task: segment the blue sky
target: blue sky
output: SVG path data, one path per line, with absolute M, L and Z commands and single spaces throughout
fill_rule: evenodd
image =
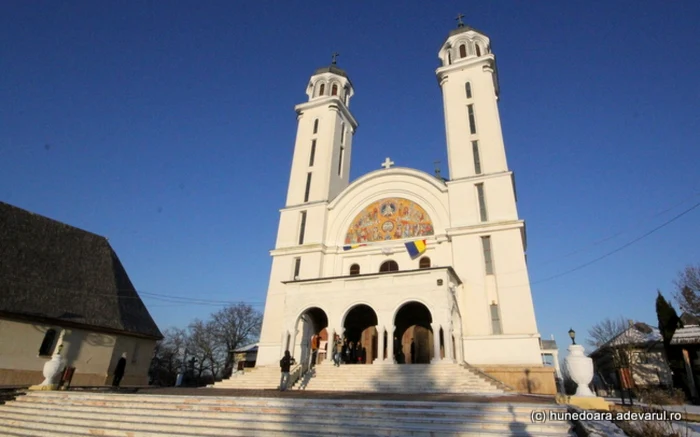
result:
M 348 72 L 357 92 L 350 107 L 360 124 L 353 143 L 352 179 L 377 168 L 388 155 L 399 165 L 432 172 L 434 160 L 441 160 L 446 174 L 445 138 L 441 94 L 434 75 L 439 48 L 462 11 L 466 22 L 490 36 L 498 62 L 501 90 L 500 111 L 509 163 L 516 175 L 519 214 L 527 222 L 529 265 L 539 329 L 544 338 L 554 334 L 563 347 L 570 326 L 582 333 L 603 318 L 623 316 L 656 324 L 654 301 L 658 288 L 670 295 L 674 276 L 687 264 L 700 262 L 700 207 L 626 248 L 581 269 L 565 273 L 612 252 L 700 202 L 698 128 L 700 120 L 699 2 L 402 2 L 259 2 L 102 2 L 8 1 L 0 5 L 0 39 L 4 42 L 0 79 L 0 200 L 108 237 L 138 289 L 147 293 L 222 301 L 246 301 L 263 308 L 279 213 L 285 199 L 296 127 L 293 106 L 305 100 L 304 87 L 315 68 L 328 65 L 332 51 L 340 52 L 338 64 Z M 217 305 L 181 304 L 143 296 L 160 327 L 184 325 L 217 309 Z

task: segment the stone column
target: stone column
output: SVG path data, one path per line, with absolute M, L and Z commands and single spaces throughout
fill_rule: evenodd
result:
M 378 343 L 377 341 L 378 346 L 377 357 L 373 362 L 373 364 L 376 364 L 384 362 L 384 328 L 380 325 L 376 326 L 378 338 Z
M 326 353 L 326 360 L 324 360 L 330 364 L 332 363 L 332 361 L 334 353 L 334 345 L 335 329 L 329 327 L 327 328 L 328 336 L 327 346 Z
M 387 348 L 387 355 L 384 362 L 388 364 L 395 364 L 394 355 L 394 338 L 395 326 L 391 325 L 387 329 L 387 339 L 388 343 Z
M 440 337 L 439 333 L 440 329 L 440 324 L 436 323 L 431 323 L 431 327 L 433 331 L 433 336 L 434 350 L 433 352 L 434 356 L 430 363 L 437 363 L 441 362 L 440 353 Z
M 299 362 L 299 358 L 295 356 L 296 350 L 296 342 L 298 333 L 298 329 L 295 329 L 290 339 L 290 343 L 291 343 L 289 347 L 290 353 L 291 356 L 296 358 Z
M 447 328 L 443 331 L 445 346 L 445 360 L 450 363 L 454 363 L 455 359 L 452 342 L 452 332 L 451 323 L 446 324 Z

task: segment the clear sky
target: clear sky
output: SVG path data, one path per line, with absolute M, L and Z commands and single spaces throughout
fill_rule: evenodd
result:
M 351 178 L 376 170 L 387 155 L 399 165 L 432 172 L 434 160 L 441 160 L 446 174 L 445 133 L 441 95 L 435 76 L 438 50 L 461 11 L 467 23 L 490 36 L 498 63 L 501 91 L 500 112 L 510 167 L 516 174 L 519 215 L 527 221 L 528 259 L 539 330 L 547 338 L 553 333 L 564 347 L 570 326 L 582 334 L 601 318 L 622 316 L 656 324 L 654 305 L 657 288 L 669 295 L 675 275 L 687 264 L 700 262 L 700 207 L 626 248 L 572 272 L 647 233 L 700 202 L 699 143 L 700 103 L 700 1 L 458 2 L 312 2 L 308 1 L 74 2 L 14 0 L 0 4 L 0 200 L 108 237 L 160 327 L 182 326 L 219 308 L 214 304 L 172 302 L 146 293 L 216 301 L 246 301 L 263 309 L 279 212 L 285 200 L 296 127 L 294 105 L 306 100 L 305 87 L 315 68 L 328 65 L 332 51 L 339 51 L 338 65 L 348 72 L 357 91 L 350 107 L 360 124 L 353 145 Z

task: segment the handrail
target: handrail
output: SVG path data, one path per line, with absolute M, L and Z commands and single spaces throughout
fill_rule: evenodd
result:
M 464 367 L 491 381 L 495 383 L 498 387 L 507 391 L 512 391 L 517 392 L 517 389 L 490 375 L 470 364 L 466 362 L 461 363 Z

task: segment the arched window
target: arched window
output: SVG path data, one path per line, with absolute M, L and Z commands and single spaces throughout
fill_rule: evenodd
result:
M 452 61 L 451 56 L 451 52 L 449 49 L 447 52 L 447 64 L 450 65 L 451 65 Z
M 359 275 L 360 273 L 360 266 L 357 264 L 352 264 L 350 267 L 350 275 Z
M 481 56 L 481 50 L 479 44 L 475 44 L 476 56 Z
M 466 98 L 469 99 L 473 98 L 472 97 L 472 91 L 470 82 L 466 82 L 465 87 Z
M 461 58 L 463 58 L 467 56 L 466 47 L 467 46 L 463 44 L 459 46 L 460 59 Z
M 55 329 L 48 329 L 45 335 L 39 350 L 39 356 L 48 356 L 52 355 L 54 348 L 54 344 L 57 333 Z
M 315 119 L 313 127 L 313 134 L 316 134 L 318 131 L 319 120 L 317 119 Z
M 332 89 L 331 95 L 336 96 L 338 93 L 338 88 L 337 84 L 333 84 Z
M 387 272 L 398 271 L 399 269 L 398 265 L 395 261 L 391 260 L 383 262 L 380 267 L 379 272 Z
M 319 90 L 319 96 L 320 96 L 324 95 L 325 91 L 325 84 L 321 84 Z
M 423 269 L 426 268 L 430 268 L 431 266 L 431 262 L 430 258 L 426 256 L 427 257 L 424 257 L 420 258 L 419 263 L 419 268 Z

